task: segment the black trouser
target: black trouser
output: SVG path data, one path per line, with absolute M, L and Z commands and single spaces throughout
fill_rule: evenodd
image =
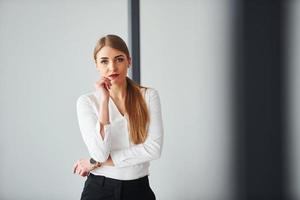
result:
M 148 176 L 133 180 L 119 180 L 96 175 L 90 173 L 86 181 L 85 182 L 83 191 L 81 195 L 81 200 L 156 200 L 155 196 L 149 184 Z

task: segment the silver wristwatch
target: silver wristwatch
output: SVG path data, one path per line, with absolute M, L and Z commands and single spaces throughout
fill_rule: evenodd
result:
M 93 167 L 93 169 L 94 169 L 101 166 L 102 163 L 97 161 L 92 158 L 90 158 L 90 163 Z

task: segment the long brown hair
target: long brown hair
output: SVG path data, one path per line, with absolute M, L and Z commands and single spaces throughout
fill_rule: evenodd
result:
M 127 92 L 125 102 L 125 108 L 128 116 L 129 122 L 129 127 L 130 137 L 131 141 L 135 144 L 139 144 L 144 142 L 147 137 L 148 127 L 150 119 L 149 114 L 145 100 L 141 93 L 141 88 L 144 88 L 146 93 L 147 87 L 143 87 L 128 77 L 126 77 L 127 87 Z M 96 55 L 104 46 L 108 46 L 115 49 L 125 53 L 128 59 L 130 58 L 129 51 L 127 46 L 123 39 L 116 35 L 106 35 L 98 40 L 94 49 L 94 59 L 96 63 Z

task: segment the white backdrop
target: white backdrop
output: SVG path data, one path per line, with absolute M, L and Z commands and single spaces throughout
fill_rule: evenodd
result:
M 150 179 L 153 187 L 157 194 L 159 200 L 197 200 L 201 199 L 210 200 L 231 199 L 233 191 L 232 152 L 232 116 L 230 83 L 232 79 L 231 74 L 231 34 L 232 6 L 230 1 L 210 0 L 190 0 L 186 1 L 160 0 L 145 1 L 141 1 L 141 84 L 153 86 L 159 90 L 161 97 L 165 131 L 164 147 L 161 159 L 153 163 L 152 172 Z
M 0 144 L 1 165 L 0 176 L 0 199 L 21 200 L 68 200 L 79 199 L 83 186 L 85 178 L 73 175 L 71 170 L 75 161 L 82 157 L 87 157 L 88 153 L 80 134 L 76 114 L 76 101 L 79 95 L 92 90 L 98 75 L 92 60 L 93 49 L 98 37 L 108 33 L 115 33 L 126 39 L 128 26 L 127 21 L 127 2 L 122 0 L 107 1 L 103 0 L 92 0 L 88 1 L 80 0 L 71 1 L 63 0 L 56 1 L 50 0 L 39 1 L 35 0 L 0 0 L 0 117 L 0 131 L 1 135 Z
M 44 200 L 79 199 L 85 178 L 73 175 L 71 170 L 74 162 L 80 158 L 87 157 L 88 153 L 80 135 L 76 115 L 75 104 L 78 96 L 94 89 L 93 85 L 98 77 L 92 58 L 93 47 L 99 36 L 110 33 L 118 34 L 128 41 L 127 1 L 117 0 L 107 1 L 103 0 L 73 1 L 0 0 L 0 126 L 1 139 L 0 144 L 1 163 L 0 178 L 0 199 Z M 208 200 L 231 199 L 233 188 L 233 174 L 231 166 L 232 158 L 231 101 L 231 68 L 230 57 L 231 5 L 229 0 L 190 0 L 186 1 L 156 0 L 150 1 L 142 0 L 141 5 L 141 77 L 143 85 L 156 88 L 160 92 L 165 130 L 165 141 L 162 157 L 151 165 L 150 182 L 158 200 L 182 200 L 203 199 Z

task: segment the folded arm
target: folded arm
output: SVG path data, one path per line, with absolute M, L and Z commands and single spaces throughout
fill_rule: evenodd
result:
M 101 120 L 98 117 L 94 110 L 90 100 L 87 96 L 82 95 L 78 98 L 77 103 L 77 115 L 80 129 L 82 137 L 87 147 L 89 153 L 91 157 L 100 162 L 104 162 L 108 159 L 110 151 L 111 145 L 111 135 L 110 124 L 100 124 Z M 103 131 L 101 135 L 100 131 Z
M 157 159 L 161 156 L 163 141 L 163 126 L 161 108 L 160 100 L 159 95 L 157 91 L 153 89 L 149 95 L 149 107 L 150 121 L 148 131 L 148 136 L 144 143 L 138 144 L 125 149 L 110 151 L 110 155 L 114 165 L 118 167 L 124 167 L 138 164 Z

